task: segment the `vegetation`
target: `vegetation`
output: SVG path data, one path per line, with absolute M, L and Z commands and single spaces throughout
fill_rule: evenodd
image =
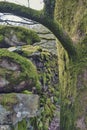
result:
M 58 72 L 57 63 L 57 56 L 54 55 L 54 58 L 52 54 L 47 51 L 49 50 L 44 50 L 44 49 L 38 46 L 33 46 L 27 45 L 29 46 L 23 46 L 22 48 L 22 52 L 23 50 L 22 56 L 28 57 L 32 55 L 32 54 L 35 56 L 34 61 L 33 61 L 33 57 L 32 56 L 32 60 L 34 63 L 36 62 L 37 69 L 40 82 L 41 82 L 42 90 L 39 94 L 40 98 L 40 107 L 41 107 L 39 111 L 40 111 L 38 115 L 36 116 L 38 117 L 31 118 L 30 121 L 32 123 L 30 123 L 34 130 L 38 129 L 39 130 L 48 130 L 49 125 L 51 121 L 54 116 L 55 108 L 56 110 L 55 104 L 60 104 L 59 98 L 60 96 L 59 94 L 58 81 L 55 85 L 52 81 L 54 77 L 53 76 L 54 74 Z M 42 64 L 43 68 L 39 66 L 40 62 Z M 53 101 L 54 101 L 52 104 L 51 97 L 52 96 L 53 96 Z M 39 55 L 37 55 L 33 54 L 36 53 Z M 38 60 L 38 64 L 37 62 Z M 54 72 L 55 71 L 57 72 Z
M 79 101 L 77 96 L 79 91 L 78 88 L 78 78 L 79 74 L 83 69 L 87 67 L 87 46 L 86 42 L 87 38 L 87 25 L 86 27 L 87 21 L 87 1 L 85 0 L 79 0 L 81 1 L 75 0 L 71 0 L 73 1 L 67 0 L 68 1 L 61 0 L 63 1 L 58 0 L 54 1 L 55 0 L 49 0 L 47 3 L 47 0 L 45 2 L 45 8 L 44 10 L 39 12 L 29 8 L 22 6 L 10 3 L 2 2 L 0 2 L 0 11 L 2 12 L 6 12 L 16 14 L 16 15 L 24 17 L 29 18 L 38 22 L 39 22 L 45 26 L 50 29 L 57 38 L 58 55 L 59 71 L 60 89 L 61 107 L 61 111 L 60 120 L 61 118 L 60 125 L 60 129 L 65 130 L 70 130 L 79 129 L 76 126 L 77 117 L 79 117 L 79 109 L 76 107 Z M 49 4 L 48 8 L 46 8 L 48 3 Z M 63 27 L 66 31 L 66 32 L 62 29 Z M 85 117 L 85 122 L 87 122 L 86 119 Z M 49 14 L 50 11 L 52 15 Z M 45 82 L 45 78 L 44 76 L 44 80 Z M 77 111 L 77 115 L 76 117 L 76 113 Z
M 7 26 L 3 25 L 5 26 L 0 26 L 0 42 L 3 42 L 5 38 L 6 37 L 10 39 L 12 39 L 13 36 L 16 36 L 16 38 L 19 42 L 23 42 L 27 44 L 31 45 L 36 42 L 39 42 L 40 40 L 40 39 L 36 32 L 23 27 L 11 26 Z M 15 47 L 15 44 L 14 45 Z
M 61 112 L 60 117 L 61 122 L 60 126 L 62 130 L 68 130 L 72 129 L 72 130 L 76 129 L 77 130 L 76 124 L 79 117 L 79 114 L 83 112 L 78 113 L 80 107 L 81 107 L 78 102 L 80 102 L 77 100 L 80 100 L 78 96 L 77 96 L 82 89 L 83 87 L 81 84 L 81 79 L 78 78 L 79 75 L 82 74 L 82 70 L 87 66 L 87 51 L 86 42 L 84 42 L 87 36 L 86 35 L 86 31 L 87 27 L 85 21 L 87 20 L 86 16 L 85 19 L 83 18 L 86 12 L 86 7 L 87 3 L 84 3 L 87 1 L 80 1 L 81 3 L 78 1 L 72 0 L 74 1 L 63 1 L 59 2 L 59 0 L 56 3 L 55 13 L 55 17 L 57 21 L 59 21 L 62 27 L 66 30 L 73 40 L 76 47 L 77 54 L 77 58 L 76 56 L 73 62 L 73 60 L 69 58 L 69 56 L 62 46 L 61 43 L 60 44 L 58 40 L 58 49 L 59 75 L 60 83 L 61 101 Z M 81 90 L 78 90 L 78 86 L 79 86 L 78 82 L 80 79 Z M 83 22 L 83 23 L 82 27 L 78 25 L 82 24 L 80 23 Z M 84 12 L 82 15 L 80 11 L 82 11 Z M 79 7 L 80 6 L 80 9 L 78 9 Z M 80 3 L 81 5 L 79 5 Z M 84 28 L 82 29 L 80 28 Z M 83 30 L 85 31 L 82 31 Z
M 4 106 L 3 107 L 7 108 L 5 109 L 9 111 L 13 109 L 11 108 L 15 107 L 13 106 L 16 105 L 18 101 L 17 100 L 16 94 L 14 93 L 10 93 L 12 94 L 6 94 L 8 95 L 2 94 L 0 97 L 0 104 Z
M 32 62 L 25 58 L 24 58 L 21 56 L 15 53 L 11 52 L 7 51 L 9 50 L 4 49 L 0 49 L 0 60 L 6 59 L 9 61 L 7 62 L 12 62 L 17 64 L 21 67 L 20 68 L 21 71 L 19 76 L 14 78 L 14 73 L 16 72 L 11 73 L 13 72 L 11 70 L 7 70 L 3 68 L 1 70 L 2 74 L 1 72 L 0 75 L 4 75 L 3 76 L 7 74 L 5 73 L 9 71 L 10 77 L 8 77 L 11 83 L 14 84 L 12 83 L 18 84 L 19 82 L 25 80 L 23 79 L 29 80 L 27 79 L 32 79 L 33 81 L 33 85 L 35 85 L 38 90 L 40 86 L 39 87 L 40 84 L 39 83 L 38 76 L 36 68 L 33 64 Z M 9 90 L 9 85 L 8 88 L 7 93 Z M 12 88 L 11 86 L 10 90 Z
M 0 2 L 0 10 L 1 12 L 5 12 L 12 13 L 18 16 L 25 17 L 29 19 L 31 19 L 40 23 L 45 26 L 53 32 L 53 33 L 59 40 L 63 46 L 67 51 L 68 52 L 70 57 L 75 57 L 76 55 L 76 50 L 74 46 L 73 45 L 72 39 L 71 39 L 67 33 L 63 30 L 61 26 L 56 20 L 51 18 L 42 11 L 38 11 L 28 8 L 27 8 L 23 6 L 18 5 L 11 3 L 4 2 Z M 49 7 L 49 9 L 51 5 L 52 6 L 51 4 L 56 4 L 53 2 L 52 1 Z M 45 11 L 46 13 L 46 10 Z

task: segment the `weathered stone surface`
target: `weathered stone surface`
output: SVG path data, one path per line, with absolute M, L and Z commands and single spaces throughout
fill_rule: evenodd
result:
M 20 46 L 25 45 L 27 44 L 25 43 L 21 41 L 21 43 L 18 39 L 17 36 L 13 34 L 10 38 L 6 37 L 5 37 L 4 41 L 5 43 L 8 47 L 11 46 L 15 46 L 22 45 Z
M 17 92 L 19 92 L 27 89 L 32 91 L 32 87 L 38 86 L 36 85 L 40 82 L 38 82 L 38 76 L 36 68 L 31 61 L 30 61 L 25 58 L 24 58 L 17 54 L 12 52 L 10 52 L 6 50 L 1 49 L 0 52 L 0 93 Z
M 0 130 L 11 130 L 11 127 L 8 125 L 0 125 Z
M 48 95 L 51 95 L 51 92 L 50 94 L 48 89 L 49 87 L 50 86 L 55 88 L 55 86 L 58 86 L 59 80 L 58 75 L 57 56 L 54 54 L 48 52 L 50 51 L 43 51 L 41 52 L 36 52 L 30 55 L 29 58 L 29 60 L 30 58 L 35 65 L 36 65 L 38 73 L 40 73 L 39 79 L 41 83 L 42 87 L 44 90 L 44 91 L 48 90 Z
M 9 60 L 4 58 L 5 59 L 0 59 L 0 67 L 3 67 L 10 70 L 15 71 L 19 71 L 20 69 L 20 65 L 17 64 L 17 63 L 10 61 Z
M 18 27 L 8 26 L 0 26 L 0 48 L 6 48 L 14 46 L 21 46 L 35 43 L 36 42 L 40 41 L 40 39 L 36 33 L 34 31 L 28 30 L 22 27 Z
M 24 94 L 17 94 L 11 93 L 13 94 L 1 94 L 0 97 L 0 125 L 12 125 L 10 124 L 14 125 L 18 123 L 18 122 L 23 120 L 25 118 L 33 117 L 37 115 L 38 108 L 39 104 L 39 96 L 37 95 L 30 94 L 32 95 Z
M 35 26 L 34 25 L 32 26 L 36 28 L 36 31 L 41 39 L 41 42 L 38 42 L 34 43 L 32 47 L 28 48 L 28 46 L 23 46 L 21 47 L 21 51 L 26 50 L 28 51 L 29 49 L 29 54 L 27 53 L 27 57 L 25 52 L 25 55 L 22 56 L 24 56 L 30 59 L 36 66 L 38 71 L 39 77 L 40 82 L 41 82 L 43 96 L 44 94 L 46 97 L 51 99 L 52 103 L 55 103 L 56 101 L 55 97 L 57 96 L 55 95 L 59 96 L 53 92 L 58 91 L 58 81 L 59 83 L 58 76 L 58 67 L 57 58 L 56 43 L 55 38 L 49 30 L 45 28 L 41 25 Z M 21 120 L 20 116 L 22 115 L 23 116 L 20 111 L 17 111 L 17 116 L 18 118 L 17 120 L 21 121 Z M 13 51 L 11 50 L 18 52 L 18 53 L 20 52 L 16 51 L 17 49 L 17 47 L 13 48 L 10 48 L 7 50 L 11 51 Z M 24 81 L 23 81 L 18 85 L 20 86 L 15 86 L 18 88 L 21 88 L 20 85 L 21 84 L 21 87 L 24 83 Z M 23 104 L 19 104 L 17 107 L 21 109 L 22 105 Z M 14 123 L 15 121 L 15 115 L 12 115 L 13 117 L 14 122 L 13 120 Z M 41 117 L 37 117 L 39 118 L 43 118 L 41 114 Z M 34 92 L 37 92 L 35 91 L 37 90 L 33 89 Z M 37 44 L 39 47 L 41 48 L 37 48 Z M 51 110 L 51 108 L 49 105 L 49 109 Z M 45 113 L 48 110 L 44 110 Z M 26 116 L 26 114 L 28 113 L 24 112 Z M 47 122 L 47 126 L 48 124 L 50 122 Z M 49 117 L 50 119 L 50 115 L 49 113 Z M 27 49 L 23 49 L 25 48 L 27 48 Z M 34 48 L 36 47 L 37 49 Z M 23 54 L 22 52 L 21 55 Z M 15 109 L 17 110 L 17 108 Z M 59 117 L 57 118 L 59 119 Z M 57 121 L 59 122 L 59 120 Z M 42 96 L 41 97 L 42 99 Z M 43 99 L 44 101 L 44 98 Z
M 40 38 L 41 38 L 41 42 L 37 42 L 33 44 L 36 45 L 38 45 L 42 47 L 43 48 L 48 49 L 48 51 L 56 55 L 57 55 L 56 41 L 55 39 L 56 39 L 54 35 L 51 33 L 53 32 L 51 32 L 45 27 L 40 24 L 36 24 L 38 25 L 27 26 L 30 28 L 36 31 Z

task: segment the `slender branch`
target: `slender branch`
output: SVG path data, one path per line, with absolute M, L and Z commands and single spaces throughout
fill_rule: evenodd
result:
M 57 38 L 61 43 L 65 49 L 66 49 L 68 53 L 71 58 L 75 57 L 77 53 L 76 54 L 76 50 L 73 44 L 73 42 L 66 32 L 61 28 L 58 22 L 46 15 L 43 14 L 45 13 L 41 11 L 37 11 L 33 9 L 25 7 L 25 6 L 18 5 L 13 3 L 4 2 L 0 2 L 0 12 L 5 13 L 11 13 L 15 15 L 27 18 L 35 21 L 40 23 L 45 26 L 50 30 L 52 31 L 52 32 Z

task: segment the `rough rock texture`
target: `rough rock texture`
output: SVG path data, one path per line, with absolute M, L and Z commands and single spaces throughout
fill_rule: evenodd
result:
M 0 125 L 0 130 L 11 130 L 11 127 L 8 125 Z
M 0 48 L 6 48 L 14 46 L 21 46 L 34 43 L 37 42 L 41 41 L 40 40 L 40 39 L 37 34 L 38 33 L 33 32 L 35 31 L 28 30 L 22 27 L 18 27 L 8 26 L 0 26 Z
M 37 32 L 38 36 L 42 39 L 40 40 L 42 41 L 34 43 L 34 45 L 38 45 L 45 49 L 46 49 L 53 54 L 57 55 L 57 50 L 55 36 L 51 33 L 53 32 L 51 32 L 45 27 L 39 24 L 35 24 L 37 25 L 28 26 L 28 28 L 30 28 Z
M 40 52 L 34 53 L 29 56 L 29 60 L 30 58 L 35 65 L 36 65 L 38 73 L 40 74 L 39 77 L 41 83 L 44 90 L 46 91 L 50 85 L 51 88 L 52 87 L 56 87 L 57 86 L 59 82 L 58 77 L 58 70 L 57 61 L 57 57 L 54 53 L 54 55 L 50 53 L 47 52 L 49 51 L 44 51 Z
M 58 61 L 57 52 L 56 41 L 54 35 L 46 28 L 39 24 L 37 25 L 32 25 L 30 28 L 34 29 L 38 34 L 41 39 L 41 42 L 38 42 L 34 43 L 33 47 L 29 46 L 26 46 L 22 48 L 23 53 L 21 54 L 24 56 L 28 58 L 36 65 L 39 76 L 39 79 L 41 83 L 42 89 L 42 94 L 48 99 L 50 98 L 52 103 L 55 104 L 55 103 L 59 103 L 59 86 L 58 88 L 59 83 L 58 66 Z M 47 126 L 48 125 L 50 130 L 54 130 L 54 128 L 56 129 L 60 129 L 60 116 L 56 116 L 52 120 L 52 121 L 49 127 L 49 124 L 47 120 L 46 122 L 43 116 L 43 121 L 44 119 L 43 125 Z M 50 108 L 49 105 L 45 111 L 44 110 L 44 114 L 45 116 L 48 110 L 48 109 L 52 111 L 51 105 L 50 103 Z M 60 115 L 60 109 L 58 112 L 57 110 L 55 115 L 59 114 Z M 43 126 L 42 129 L 44 129 L 48 130 L 49 129 Z M 49 117 L 48 120 L 51 116 L 49 113 Z M 38 127 L 37 130 L 39 128 L 39 124 L 38 123 Z M 45 122 L 47 123 L 44 124 L 44 122 Z M 40 116 L 39 118 L 41 118 Z M 31 51 L 32 50 L 34 51 Z
M 18 94 L 13 93 L 11 94 L 0 94 L 0 105 L 1 103 L 0 108 L 0 125 L 13 125 L 13 126 L 24 119 L 24 118 L 28 118 L 36 116 L 37 114 L 38 107 L 39 103 L 39 97 L 38 95 L 34 95 Z
M 41 128 L 42 130 L 44 126 L 44 129 L 48 130 L 49 125 L 51 120 L 52 120 L 54 113 L 55 109 L 55 105 L 53 104 L 59 103 L 59 99 L 58 101 L 59 95 L 59 90 L 58 86 L 59 82 L 58 77 L 58 66 L 56 49 L 56 43 L 55 38 L 51 32 L 42 26 L 38 24 L 39 25 L 31 25 L 33 26 L 29 28 L 34 28 L 34 29 L 38 34 L 41 39 L 41 42 L 36 42 L 32 45 L 34 46 L 27 45 L 23 45 L 19 51 L 17 47 L 12 47 L 7 49 L 10 51 L 14 51 L 23 56 L 29 59 L 33 62 L 37 69 L 39 77 L 39 81 L 41 82 L 41 90 L 42 90 L 40 94 L 40 105 L 43 109 L 41 112 L 40 117 L 39 115 L 36 121 L 35 119 L 35 124 L 33 125 L 32 123 L 33 128 L 36 130 L 36 127 L 39 130 L 39 125 L 41 125 Z M 31 91 L 34 93 L 40 92 L 38 91 L 37 91 L 35 86 L 32 86 L 33 90 Z M 22 83 L 23 84 L 19 84 L 19 86 L 16 85 L 16 90 L 17 88 L 21 88 L 21 85 L 23 85 L 24 82 L 26 78 L 25 77 Z M 18 71 L 21 73 L 20 69 L 20 65 L 17 71 L 14 71 L 18 73 Z M 59 116 L 58 118 L 58 122 L 55 124 L 58 125 L 59 123 Z M 6 68 L 8 64 L 6 61 Z M 31 74 L 33 70 L 34 69 L 31 69 Z M 12 65 L 12 63 L 11 62 L 10 69 Z M 46 121 L 46 117 L 48 116 L 48 118 Z M 43 116 L 44 113 L 44 118 Z M 33 83 L 33 80 L 32 81 Z M 19 114 L 20 116 L 20 113 Z
M 24 51 L 20 54 L 22 55 L 26 57 L 32 61 L 35 65 L 37 68 L 39 75 L 39 77 L 41 84 L 45 91 L 48 89 L 48 86 L 52 87 L 52 86 L 57 88 L 58 89 L 59 80 L 58 71 L 58 61 L 57 50 L 55 36 L 45 27 L 39 24 L 35 24 L 31 25 L 24 25 L 24 26 L 29 28 L 32 29 L 37 32 L 38 36 L 42 39 L 41 40 L 40 42 L 36 42 L 32 45 L 34 46 L 26 46 L 22 47 L 21 51 Z M 18 52 L 20 53 L 20 51 Z
M 0 53 L 0 93 L 5 92 L 5 93 L 10 92 L 18 92 L 22 91 L 26 89 L 29 90 L 29 89 L 32 90 L 32 87 L 36 87 L 39 82 L 36 69 L 34 65 L 28 60 L 20 56 L 19 55 L 12 52 L 6 51 L 8 50 L 2 50 L 1 48 Z

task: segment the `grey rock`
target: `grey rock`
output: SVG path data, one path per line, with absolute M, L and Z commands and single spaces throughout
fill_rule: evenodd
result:
M 9 63 L 9 60 L 8 60 L 4 58 L 4 60 L 3 58 L 0 62 L 0 67 L 3 67 L 10 70 L 15 71 L 19 70 L 20 68 L 20 66 L 18 64 L 11 61 Z
M 36 116 L 37 114 L 39 103 L 39 97 L 38 95 L 30 94 L 31 95 L 25 94 L 15 94 L 11 93 L 13 94 L 1 94 L 0 97 L 0 103 L 1 101 L 0 110 L 0 125 L 12 125 L 10 124 L 14 125 L 21 121 L 25 118 L 28 118 Z M 9 96 L 12 99 L 8 99 Z M 6 102 L 4 101 L 7 100 Z
M 9 81 L 4 78 L 3 79 L 0 75 L 0 86 L 4 87 L 5 86 L 9 84 Z
M 0 125 L 0 130 L 11 130 L 11 127 L 8 125 Z
M 7 124 L 8 124 L 9 121 L 7 116 L 8 116 L 10 112 L 7 110 L 1 105 L 0 106 L 0 125 Z

